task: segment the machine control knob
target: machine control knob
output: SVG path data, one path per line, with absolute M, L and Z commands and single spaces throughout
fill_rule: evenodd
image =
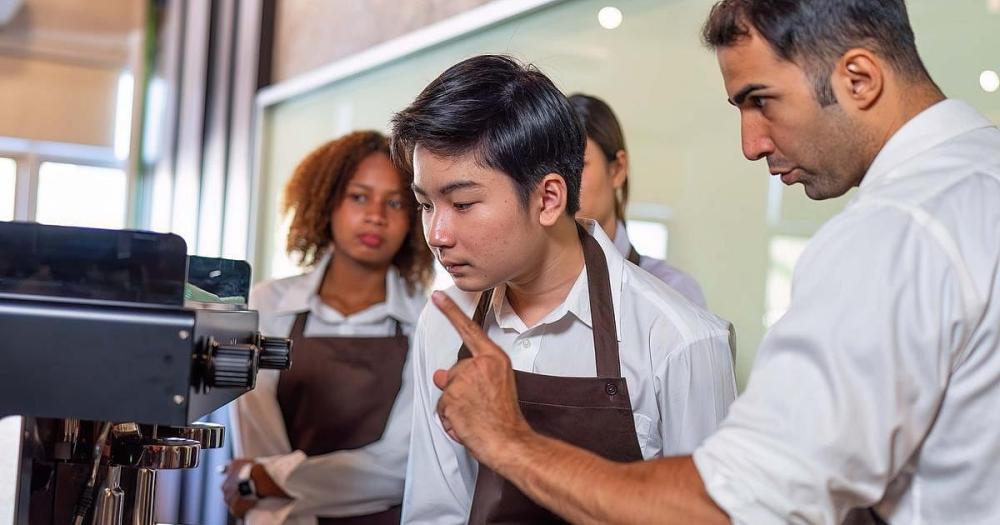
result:
M 249 389 L 254 387 L 257 373 L 257 358 L 258 350 L 254 344 L 220 344 L 213 339 L 209 341 L 210 349 L 207 374 L 207 386 L 222 388 L 238 388 Z
M 259 365 L 259 369 L 284 370 L 288 370 L 291 365 L 291 357 L 292 341 L 290 338 L 276 337 L 269 337 L 258 335 L 258 345 L 260 350 Z

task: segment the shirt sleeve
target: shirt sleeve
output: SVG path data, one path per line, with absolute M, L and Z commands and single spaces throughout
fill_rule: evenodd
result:
M 935 233 L 894 208 L 856 211 L 824 229 L 810 245 L 796 268 L 790 309 L 762 341 L 748 387 L 720 429 L 693 456 L 710 496 L 738 523 L 840 523 L 850 509 L 876 504 L 922 443 L 941 404 L 954 362 L 970 331 L 959 273 Z
M 427 333 L 440 333 L 445 329 L 431 330 L 428 324 L 432 307 L 428 307 L 421 316 L 414 340 L 414 372 L 413 421 L 402 513 L 402 524 L 442 524 L 465 523 L 469 515 L 478 467 L 477 463 L 461 445 L 451 439 L 444 430 L 436 413 L 436 407 L 440 393 L 432 381 L 432 373 L 439 367 L 432 357 L 433 352 L 445 349 L 428 348 Z M 457 357 L 458 347 L 452 350 Z
M 655 391 L 662 414 L 661 437 L 664 456 L 689 454 L 717 429 L 727 412 L 736 395 L 736 386 L 728 331 L 716 333 L 686 344 L 682 348 L 668 353 L 656 371 L 654 383 Z

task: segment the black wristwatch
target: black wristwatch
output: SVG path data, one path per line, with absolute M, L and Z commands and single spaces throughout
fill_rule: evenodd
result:
M 247 463 L 242 466 L 238 474 L 238 481 L 237 489 L 241 499 L 252 500 L 259 500 L 255 484 L 251 476 L 254 463 Z

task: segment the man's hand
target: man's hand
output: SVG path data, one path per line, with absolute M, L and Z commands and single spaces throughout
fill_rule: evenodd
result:
M 445 429 L 452 438 L 461 443 L 480 461 L 492 466 L 498 459 L 497 455 L 514 441 L 530 436 L 533 432 L 518 408 L 514 375 L 509 357 L 443 292 L 435 292 L 432 296 L 433 302 L 452 324 L 472 354 L 472 358 L 460 360 L 449 371 L 437 370 L 433 375 L 434 384 L 444 392 L 437 405 L 437 412 Z
M 257 502 L 256 500 L 246 499 L 241 497 L 238 490 L 239 478 L 239 473 L 244 465 L 255 463 L 249 459 L 235 459 L 229 463 L 224 472 L 228 475 L 222 486 L 225 502 L 231 514 L 238 518 L 243 518 L 247 512 L 255 506 Z

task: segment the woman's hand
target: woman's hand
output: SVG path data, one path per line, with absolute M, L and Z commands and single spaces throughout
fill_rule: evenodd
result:
M 240 495 L 238 488 L 240 481 L 239 475 L 244 465 L 250 464 L 254 464 L 253 460 L 247 459 L 235 459 L 224 469 L 227 476 L 222 486 L 225 502 L 231 514 L 238 518 L 243 518 L 256 504 L 258 500 L 245 498 Z

